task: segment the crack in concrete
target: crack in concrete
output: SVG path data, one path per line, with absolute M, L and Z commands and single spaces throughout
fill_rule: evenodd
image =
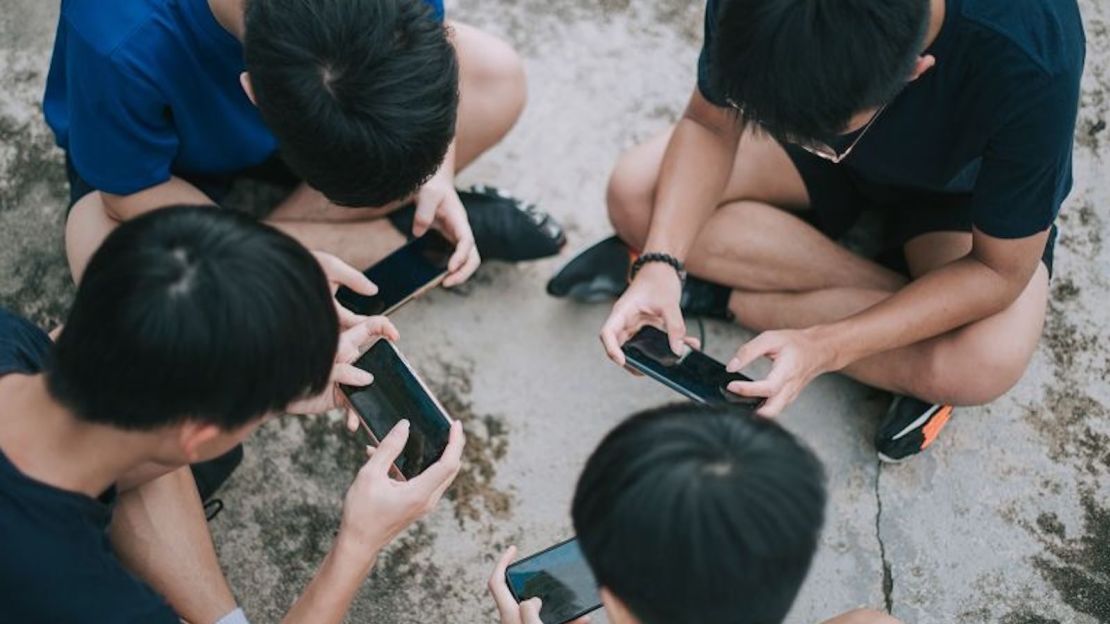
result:
M 875 480 L 876 514 L 875 525 L 877 542 L 878 542 L 883 574 L 882 585 L 884 600 L 884 606 L 887 613 L 893 615 L 893 601 L 892 597 L 894 584 L 891 564 L 887 557 L 885 543 L 882 536 L 881 525 L 883 509 L 880 487 L 880 481 L 883 469 L 883 462 L 878 460 Z

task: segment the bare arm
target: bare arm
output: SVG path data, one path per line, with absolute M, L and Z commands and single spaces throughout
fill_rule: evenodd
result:
M 826 621 L 822 624 L 902 624 L 901 621 L 885 613 L 869 609 L 858 609 L 843 614 Z

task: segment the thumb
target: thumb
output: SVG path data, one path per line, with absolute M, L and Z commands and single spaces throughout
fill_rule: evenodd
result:
M 413 232 L 414 236 L 419 237 L 423 236 L 428 230 L 434 221 L 440 200 L 440 198 L 437 194 L 428 192 L 421 192 L 418 196 L 413 222 Z
M 522 620 L 522 624 L 542 624 L 539 614 L 542 608 L 542 602 L 537 596 L 522 603 L 520 611 Z

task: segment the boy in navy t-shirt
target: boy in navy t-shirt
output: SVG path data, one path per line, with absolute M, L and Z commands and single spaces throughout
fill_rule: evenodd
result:
M 314 256 L 289 237 L 242 214 L 210 207 L 167 207 L 117 227 L 92 258 L 56 345 L 31 324 L 0 309 L 0 586 L 3 590 L 0 621 L 70 624 L 175 624 L 181 621 L 245 624 L 220 571 L 197 491 L 185 466 L 225 454 L 275 413 L 319 413 L 336 405 L 336 383 L 366 385 L 365 374 L 348 365 L 363 346 L 378 335 L 397 339 L 396 329 L 379 316 L 341 334 L 329 285 Z M 391 482 L 388 469 L 404 447 L 408 429 L 401 425 L 387 436 L 355 479 L 345 499 L 341 524 L 331 551 L 284 621 L 340 623 L 381 548 L 433 505 L 457 473 L 463 441 L 457 425 L 442 459 L 419 477 L 405 483 Z
M 1057 214 L 1071 187 L 1071 156 L 1086 43 L 1076 0 L 835 0 L 708 0 L 697 85 L 684 116 L 670 131 L 622 156 L 611 178 L 608 211 L 622 243 L 643 253 L 634 265 L 605 270 L 612 274 L 631 268 L 634 277 L 601 332 L 609 356 L 623 364 L 620 346 L 645 320 L 665 324 L 677 350 L 686 331 L 680 311 L 731 319 L 763 333 L 740 349 L 728 367 L 737 371 L 762 356 L 775 360 L 767 378 L 731 388 L 740 394 L 767 398 L 762 414 L 780 414 L 816 376 L 836 370 L 897 395 L 875 440 L 880 459 L 900 461 L 933 442 L 956 406 L 992 402 L 1020 379 L 1038 342 L 1045 315 Z M 875 262 L 835 243 L 862 209 L 875 208 L 888 217 L 890 237 L 874 245 L 891 251 Z M 556 279 L 553 290 L 574 290 Z
M 44 102 L 46 120 L 66 154 L 72 209 L 67 226 L 67 252 L 76 277 L 107 232 L 120 222 L 167 204 L 221 202 L 235 178 L 248 177 L 287 185 L 293 192 L 277 206 L 260 206 L 257 213 L 310 248 L 334 253 L 356 267 L 365 268 L 413 236 L 435 226 L 457 244 L 446 285 L 461 283 L 476 269 L 481 258 L 524 259 L 557 252 L 562 233 L 550 218 L 491 192 L 465 193 L 466 207 L 454 187 L 454 174 L 500 141 L 520 115 L 526 95 L 521 61 L 507 44 L 469 25 L 445 22 L 442 0 L 251 0 L 141 0 L 107 3 L 96 0 L 64 0 Z

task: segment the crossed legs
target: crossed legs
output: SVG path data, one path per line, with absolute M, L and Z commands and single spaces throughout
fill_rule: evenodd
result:
M 733 173 L 719 208 L 698 237 L 687 264 L 691 274 L 734 289 L 729 305 L 741 324 L 753 330 L 802 328 L 843 319 L 878 303 L 905 285 L 905 277 L 844 249 L 794 214 L 809 209 L 809 196 L 802 178 L 783 148 L 770 138 L 748 132 L 741 141 Z M 842 372 L 864 383 L 933 402 L 972 406 L 990 402 L 1011 388 L 1023 375 L 1043 329 L 1048 290 L 1047 270 L 1041 266 L 1017 301 L 1001 313 L 937 337 L 856 362 Z M 669 131 L 624 154 L 612 174 L 608 192 L 609 216 L 619 235 L 632 246 L 642 246 L 649 227 L 657 176 L 669 135 Z M 920 236 L 906 243 L 905 251 L 914 279 L 965 255 L 971 250 L 971 234 L 962 232 L 937 232 Z

